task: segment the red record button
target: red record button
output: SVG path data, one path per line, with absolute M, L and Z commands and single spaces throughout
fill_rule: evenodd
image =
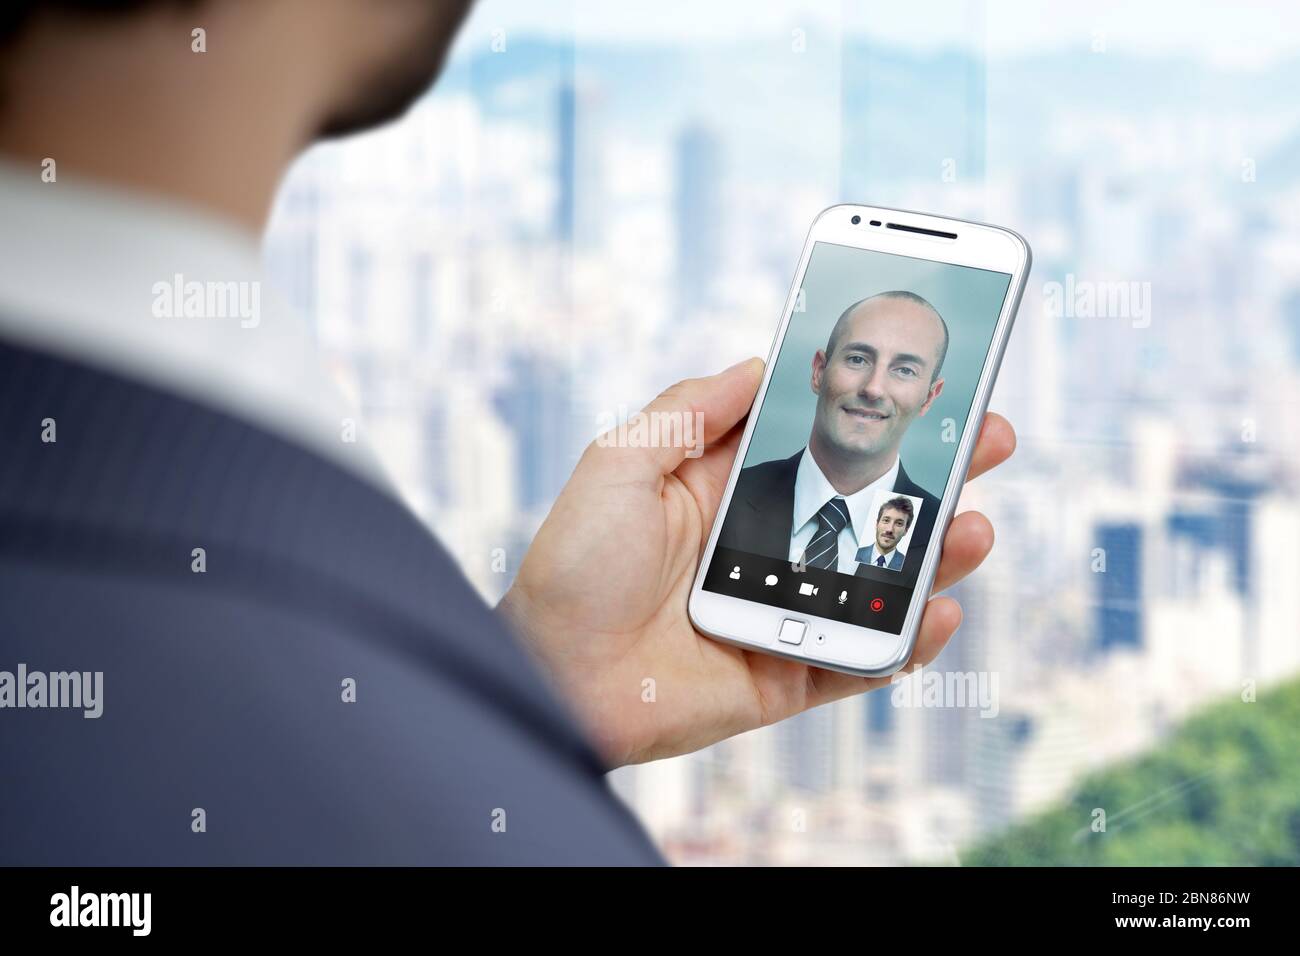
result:
M 870 609 L 874 612 L 880 612 L 884 607 L 884 600 L 878 597 L 873 599 L 872 599 L 869 605 Z

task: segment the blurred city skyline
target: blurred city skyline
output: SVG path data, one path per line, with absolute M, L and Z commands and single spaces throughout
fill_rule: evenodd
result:
M 1053 10 L 1058 15 L 1044 16 L 1042 5 L 1031 0 L 930 0 L 922 4 L 903 5 L 855 0 L 816 0 L 755 5 L 733 0 L 702 5 L 684 0 L 648 3 L 601 4 L 595 0 L 571 0 L 542 4 L 524 0 L 492 0 L 475 6 L 458 49 L 472 49 L 474 36 L 503 28 L 526 35 L 590 42 L 632 43 L 732 40 L 739 37 L 772 35 L 812 26 L 845 37 L 866 38 L 906 50 L 964 49 L 985 56 L 1059 53 L 1081 45 L 1090 46 L 1097 34 L 1113 38 L 1115 49 L 1138 54 L 1189 53 L 1216 65 L 1253 67 L 1296 53 L 1295 27 L 1300 25 L 1300 11 L 1263 0 L 1224 6 L 1203 1 L 1191 4 L 1165 0 L 1135 6 L 1122 0 L 1107 0 Z
M 960 862 L 961 849 L 1061 797 L 1082 774 L 1155 744 L 1199 704 L 1300 673 L 1300 516 L 1294 412 L 1300 372 L 1300 246 L 1291 214 L 1300 206 L 1300 120 L 1288 101 L 1300 78 L 1295 31 L 1223 28 L 1216 10 L 1183 7 L 1171 28 L 1114 4 L 1062 7 L 1051 20 L 1052 53 L 1025 4 L 939 4 L 943 22 L 974 25 L 949 45 L 905 44 L 893 36 L 919 14 L 878 20 L 876 6 L 775 4 L 730 30 L 659 4 L 644 43 L 627 30 L 642 14 L 560 3 L 554 22 L 523 3 L 484 3 L 474 13 L 441 82 L 398 125 L 310 151 L 285 182 L 265 247 L 270 275 L 311 323 L 323 352 L 363 408 L 365 431 L 403 490 L 489 601 L 498 598 L 602 414 L 640 407 L 668 384 L 768 350 L 808 225 L 823 207 L 850 200 L 1004 224 L 1029 238 L 1036 259 L 991 407 L 1012 419 L 1022 440 L 1012 463 L 973 484 L 962 499 L 994 520 L 999 542 L 986 565 L 956 589 L 965 621 L 933 672 L 997 676 L 997 716 L 969 706 L 903 706 L 888 690 L 836 704 L 689 756 L 614 772 L 614 783 L 673 859 L 683 862 Z M 1226 48 L 1255 43 L 1261 54 L 1248 66 Z M 1022 23 L 1017 44 L 997 38 L 1008 18 Z

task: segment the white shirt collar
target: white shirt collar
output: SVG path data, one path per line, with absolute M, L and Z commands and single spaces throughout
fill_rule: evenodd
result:
M 0 166 L 0 338 L 86 362 L 165 389 L 250 421 L 334 460 L 383 489 L 393 488 L 366 441 L 344 441 L 346 419 L 358 420 L 358 413 L 324 372 L 307 325 L 263 282 L 258 244 L 253 234 L 196 209 L 79 180 L 59 170 L 57 182 L 42 182 L 40 164 L 19 164 L 5 157 Z M 179 274 L 184 282 L 243 283 L 245 306 L 257 302 L 258 312 L 229 310 L 226 317 L 159 317 L 161 283 L 171 287 Z
M 877 557 L 885 557 L 885 567 L 892 561 L 895 553 L 900 553 L 897 547 L 886 555 L 878 550 L 874 540 L 870 546 L 866 563 L 875 564 Z
M 795 532 L 812 519 L 827 501 L 839 494 L 824 475 L 809 448 L 805 447 L 799 461 L 795 485 L 794 527 Z M 856 541 L 861 545 L 863 530 L 873 528 L 875 519 L 870 513 L 873 498 L 879 489 L 892 490 L 896 482 L 899 469 L 899 459 L 896 457 L 890 469 L 879 478 L 852 495 L 843 496 L 848 506 L 852 530 Z M 874 543 L 874 536 L 868 534 L 865 540 Z

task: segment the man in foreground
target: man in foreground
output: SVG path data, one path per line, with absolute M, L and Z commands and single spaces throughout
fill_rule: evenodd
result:
M 879 684 L 721 646 L 695 633 L 686 617 L 686 595 L 763 368 L 758 359 L 665 390 L 652 410 L 704 413 L 706 449 L 589 447 L 529 551 L 514 586 L 495 613 L 481 602 L 439 544 L 391 492 L 363 443 L 343 441 L 350 410 L 316 365 L 304 327 L 261 286 L 257 245 L 276 187 L 291 159 L 317 138 L 360 130 L 396 117 L 431 83 L 464 13 L 463 4 L 366 0 L 16 1 L 0 21 L 0 461 L 0 670 L 100 676 L 99 716 L 33 699 L 0 710 L 0 865 L 656 863 L 660 856 L 602 778 L 609 767 L 686 752 Z M 989 522 L 970 512 L 953 521 L 936 587 L 946 587 L 976 567 L 992 547 Z M 230 315 L 188 316 L 159 285 L 179 276 L 201 289 L 234 288 Z M 931 661 L 960 622 L 956 602 L 940 597 L 930 603 L 913 661 Z M 989 416 L 971 474 L 1004 461 L 1015 442 L 1008 424 Z M 639 696 L 647 676 L 658 686 L 654 705 Z M 602 568 L 598 588 L 573 569 Z

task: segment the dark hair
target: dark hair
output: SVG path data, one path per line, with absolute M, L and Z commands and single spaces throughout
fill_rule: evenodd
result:
M 837 345 L 840 327 L 851 313 L 864 304 L 875 299 L 884 299 L 903 300 L 928 309 L 939 320 L 943 333 L 943 340 L 939 350 L 935 367 L 932 373 L 931 383 L 937 379 L 945 359 L 949 344 L 949 331 L 946 321 L 930 302 L 918 294 L 903 290 L 893 290 L 875 294 L 856 301 L 842 312 L 833 327 L 826 348 L 826 354 L 828 362 Z
M 906 516 L 906 523 L 905 527 L 909 529 L 914 517 L 914 509 L 911 500 L 906 497 L 899 496 L 885 502 L 881 507 L 879 511 L 877 520 L 879 521 L 885 510 L 890 509 L 896 510 L 902 513 Z
M 93 16 L 105 19 L 140 13 L 151 7 L 168 5 L 178 8 L 197 6 L 200 0 L 6 0 L 0 7 L 0 47 L 7 45 L 20 36 L 37 15 L 45 14 Z

